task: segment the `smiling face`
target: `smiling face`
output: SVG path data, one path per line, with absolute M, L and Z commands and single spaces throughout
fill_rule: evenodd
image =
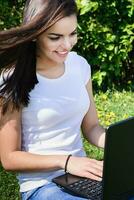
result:
M 76 15 L 70 15 L 72 16 L 62 18 L 46 31 L 40 35 L 37 39 L 37 54 L 40 59 L 43 59 L 42 62 L 49 66 L 63 64 L 69 52 L 77 42 L 77 19 Z

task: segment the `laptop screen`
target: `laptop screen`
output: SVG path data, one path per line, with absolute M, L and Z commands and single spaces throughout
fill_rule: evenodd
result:
M 107 131 L 105 145 L 104 160 L 103 183 L 103 200 L 115 200 L 117 199 L 124 200 L 128 199 L 131 195 L 134 195 L 134 117 L 128 119 L 114 124 L 109 127 Z

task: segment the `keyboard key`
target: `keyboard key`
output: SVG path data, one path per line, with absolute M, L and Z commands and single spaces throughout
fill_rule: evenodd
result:
M 82 179 L 76 182 L 69 185 L 68 186 L 71 190 L 77 194 L 81 194 L 86 197 L 88 198 L 92 198 L 96 200 L 100 200 L 102 196 L 102 186 L 101 182 L 100 182 L 93 180 L 88 179 L 84 178 L 86 179 Z

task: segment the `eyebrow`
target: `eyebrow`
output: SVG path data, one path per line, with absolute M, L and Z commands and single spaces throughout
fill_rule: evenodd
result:
M 50 33 L 47 35 L 52 36 L 64 36 L 62 34 L 54 33 Z M 70 33 L 71 34 L 77 31 L 77 27 L 75 30 Z

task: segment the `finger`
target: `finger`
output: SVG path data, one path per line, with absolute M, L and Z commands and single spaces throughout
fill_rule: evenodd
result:
M 96 168 L 91 168 L 87 170 L 90 174 L 91 173 L 96 176 L 102 177 L 103 173 L 102 170 L 100 170 Z
M 90 162 L 85 170 L 88 170 L 86 171 L 90 172 L 95 175 L 102 177 L 103 171 L 103 167 L 99 165 L 98 165 L 94 162 Z
M 96 175 L 89 172 L 86 172 L 84 177 L 98 181 L 102 181 L 102 178 L 98 176 L 96 176 Z
M 99 165 L 95 162 L 90 162 L 88 165 L 88 169 L 91 169 L 89 168 L 98 170 L 99 173 L 99 171 L 102 172 L 103 170 L 103 166 L 101 165 Z
M 92 162 L 99 166 L 103 166 L 103 161 L 99 161 L 94 159 L 90 159 Z

